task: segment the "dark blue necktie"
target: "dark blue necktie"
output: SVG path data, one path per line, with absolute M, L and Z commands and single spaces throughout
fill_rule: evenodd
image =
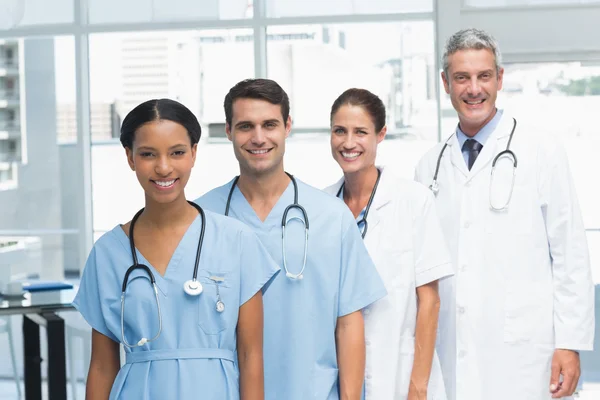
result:
M 462 151 L 468 151 L 468 169 L 471 170 L 471 169 L 483 147 L 484 146 L 474 139 L 468 139 L 463 145 Z

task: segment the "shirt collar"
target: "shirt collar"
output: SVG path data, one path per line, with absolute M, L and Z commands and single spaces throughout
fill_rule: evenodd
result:
M 503 112 L 503 110 L 498 109 L 496 113 L 492 119 L 477 132 L 473 139 L 477 140 L 480 144 L 485 145 L 485 143 L 494 131 L 498 125 L 501 119 Z M 456 133 L 459 144 L 461 150 L 466 140 L 471 138 L 462 132 L 459 124 L 457 124 Z

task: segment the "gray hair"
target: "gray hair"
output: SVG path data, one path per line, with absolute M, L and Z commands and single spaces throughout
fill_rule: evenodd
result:
M 473 28 L 469 28 L 457 32 L 450 37 L 446 44 L 442 60 L 444 73 L 448 76 L 449 64 L 448 57 L 458 51 L 472 49 L 478 50 L 487 49 L 491 51 L 495 56 L 496 70 L 497 74 L 499 74 L 501 66 L 501 55 L 498 43 L 494 37 L 486 32 L 485 31 Z

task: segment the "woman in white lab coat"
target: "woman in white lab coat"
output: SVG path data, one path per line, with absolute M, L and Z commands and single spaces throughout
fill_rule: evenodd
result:
M 365 310 L 366 369 L 363 399 L 369 400 L 436 399 L 446 399 L 441 371 L 435 350 L 439 303 L 437 280 L 452 275 L 451 263 L 435 211 L 433 196 L 425 186 L 412 181 L 397 178 L 387 169 L 375 166 L 377 148 L 386 135 L 385 106 L 377 96 L 364 89 L 348 89 L 334 102 L 331 112 L 331 146 L 333 158 L 339 163 L 344 175 L 340 180 L 325 190 L 344 201 L 356 218 L 370 255 L 386 285 L 388 295 Z

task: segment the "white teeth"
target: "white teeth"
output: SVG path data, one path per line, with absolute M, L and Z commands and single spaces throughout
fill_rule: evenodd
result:
M 471 101 L 466 101 L 467 104 L 471 105 L 475 105 L 483 103 L 484 99 L 476 101 L 475 102 Z
M 341 152 L 342 156 L 345 158 L 355 158 L 359 156 L 360 154 L 360 152 Z
M 154 181 L 156 184 L 162 187 L 168 187 L 174 184 L 175 180 L 171 180 L 169 181 Z
M 263 149 L 265 150 L 250 150 L 248 151 L 252 154 L 265 154 L 270 150 L 266 149 Z

